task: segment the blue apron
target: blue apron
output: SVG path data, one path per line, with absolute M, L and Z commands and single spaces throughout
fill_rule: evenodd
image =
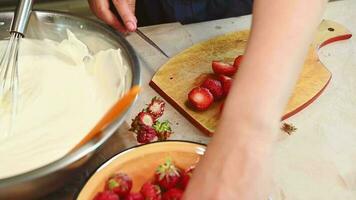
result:
M 175 22 L 177 21 L 185 24 L 230 17 L 240 16 L 252 13 L 252 0 L 136 0 L 136 15 L 138 19 L 139 26 L 143 26 L 164 23 Z

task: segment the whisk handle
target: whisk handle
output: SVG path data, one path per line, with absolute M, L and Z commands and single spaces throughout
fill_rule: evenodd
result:
M 16 32 L 21 34 L 24 35 L 30 16 L 32 9 L 32 7 L 34 0 L 20 0 L 20 1 L 16 9 L 16 11 L 12 23 L 10 32 Z

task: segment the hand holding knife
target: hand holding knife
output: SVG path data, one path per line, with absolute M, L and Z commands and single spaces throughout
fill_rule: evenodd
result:
M 157 44 L 148 37 L 140 30 L 137 28 L 135 32 L 145 41 L 157 50 L 162 53 L 165 57 L 169 58 L 169 57 Z M 122 24 L 125 25 L 123 22 L 123 21 L 115 7 L 112 2 L 111 0 L 110 3 L 110 9 Z

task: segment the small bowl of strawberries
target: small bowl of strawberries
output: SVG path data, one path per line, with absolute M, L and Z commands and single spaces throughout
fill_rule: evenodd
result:
M 153 200 L 180 200 L 196 165 L 205 151 L 205 145 L 190 142 L 176 141 L 166 141 L 164 142 L 157 142 L 134 147 L 118 154 L 102 165 L 89 179 L 77 197 L 78 200 L 144 200 L 148 199 Z

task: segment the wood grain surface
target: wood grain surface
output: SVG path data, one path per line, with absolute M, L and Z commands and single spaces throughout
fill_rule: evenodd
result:
M 208 110 L 201 112 L 194 111 L 187 104 L 187 95 L 192 88 L 198 85 L 208 76 L 212 73 L 211 64 L 212 60 L 219 60 L 232 63 L 236 56 L 244 54 L 245 49 L 249 35 L 249 30 L 242 31 L 226 34 L 195 45 L 189 48 L 172 58 L 158 70 L 152 79 L 150 85 L 178 110 L 182 114 L 205 133 L 209 135 L 213 134 L 218 122 L 221 102 L 214 103 Z M 335 22 L 324 20 L 320 25 L 314 41 L 311 45 L 301 74 L 283 115 L 281 119 L 285 119 L 300 111 L 314 101 L 326 87 L 331 79 L 331 74 L 325 66 L 320 61 L 318 55 L 318 49 L 328 44 L 336 41 L 350 38 L 351 34 L 345 27 Z

